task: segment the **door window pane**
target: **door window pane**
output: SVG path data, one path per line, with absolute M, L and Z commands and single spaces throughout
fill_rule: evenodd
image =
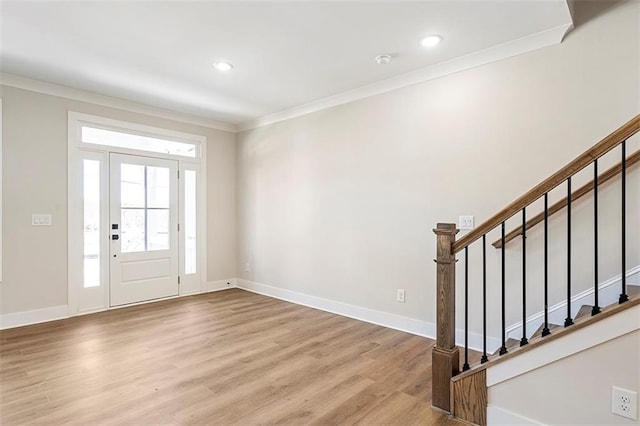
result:
M 147 207 L 152 208 L 169 208 L 170 199 L 169 198 L 169 179 L 170 181 L 169 172 L 169 168 L 165 167 L 153 167 L 149 166 L 147 169 Z
M 169 249 L 169 233 L 170 215 L 168 209 L 147 209 L 148 221 L 148 232 L 147 249 L 148 251 L 161 250 L 165 250 Z
M 145 251 L 145 230 L 146 226 L 145 219 L 145 208 L 141 209 L 121 209 L 121 251 L 124 253 Z
M 121 164 L 121 207 L 126 207 L 145 208 L 145 166 L 130 164 Z
M 84 260 L 83 264 L 84 274 L 84 288 L 100 286 L 101 282 L 100 277 L 100 162 L 96 160 L 85 160 L 83 162 L 83 200 L 84 230 Z
M 169 234 L 170 220 L 170 169 L 166 167 L 159 167 L 129 164 L 121 164 L 121 251 L 125 253 L 161 250 L 168 250 L 170 242 Z
M 185 175 L 184 218 L 185 222 L 184 226 L 185 248 L 185 274 L 191 274 L 196 273 L 197 256 L 196 224 L 196 172 L 193 170 L 186 170 Z

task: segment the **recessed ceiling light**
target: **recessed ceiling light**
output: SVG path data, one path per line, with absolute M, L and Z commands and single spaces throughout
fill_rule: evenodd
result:
M 220 71 L 229 71 L 233 69 L 233 65 L 231 63 L 220 61 L 213 63 L 214 68 Z
M 437 45 L 442 41 L 443 37 L 439 35 L 429 35 L 425 37 L 420 40 L 420 45 L 427 48 L 436 46 Z

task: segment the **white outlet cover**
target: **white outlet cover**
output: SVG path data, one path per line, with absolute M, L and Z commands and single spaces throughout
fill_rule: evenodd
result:
M 474 216 L 459 216 L 459 220 L 458 227 L 461 230 L 470 230 L 474 228 Z
M 611 411 L 612 413 L 620 416 L 634 420 L 637 420 L 637 392 L 636 392 L 612 386 Z
M 32 214 L 32 226 L 51 226 L 52 224 L 52 215 L 50 214 Z

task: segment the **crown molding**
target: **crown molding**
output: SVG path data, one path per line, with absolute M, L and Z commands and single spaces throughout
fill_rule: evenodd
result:
M 238 132 L 246 131 L 333 107 L 397 89 L 416 84 L 519 55 L 535 50 L 561 43 L 564 37 L 573 27 L 573 22 L 569 23 L 521 38 L 514 40 L 463 56 L 393 77 L 355 89 L 321 99 L 289 109 L 266 115 L 256 119 L 243 122 L 236 126 Z
M 156 117 L 233 133 L 237 132 L 234 124 L 222 122 L 188 114 L 117 98 L 43 81 L 5 73 L 0 73 L 0 84 L 6 86 L 32 91 L 45 94 L 103 106 Z
M 393 77 L 335 95 L 316 100 L 308 103 L 243 122 L 237 125 L 139 103 L 47 82 L 0 72 L 0 84 L 8 86 L 119 109 L 128 111 L 234 133 L 254 129 L 333 107 L 441 77 L 561 43 L 564 37 L 573 27 L 573 22 L 556 27 L 463 56 Z

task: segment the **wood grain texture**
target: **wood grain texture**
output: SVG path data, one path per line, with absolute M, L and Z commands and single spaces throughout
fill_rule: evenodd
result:
M 536 330 L 533 335 L 534 336 L 541 336 L 542 333 L 544 329 L 544 324 L 543 322 Z M 550 323 L 548 323 L 548 327 L 551 332 L 554 330 L 562 327 L 561 325 Z
M 431 372 L 430 353 L 435 341 L 413 335 L 239 290 L 224 291 L 148 304 L 26 327 L 0 331 L 0 423 L 4 426 L 29 424 L 44 425 L 75 424 L 82 425 L 167 424 L 266 425 L 347 424 L 450 425 L 459 423 L 431 407 Z
M 455 236 L 458 232 L 455 224 L 449 224 L 439 223 L 433 231 L 436 235 L 436 257 L 435 261 L 437 265 L 436 276 L 436 336 L 436 344 L 439 348 L 450 349 L 455 348 L 455 255 L 452 250 L 453 245 L 455 241 Z
M 460 365 L 459 352 L 455 344 L 455 255 L 452 249 L 458 231 L 455 224 L 438 223 L 436 229 L 433 230 L 436 235 L 436 318 L 436 345 L 432 352 L 432 402 L 434 407 L 450 412 L 450 402 L 451 378 L 458 374 Z
M 617 146 L 625 140 L 637 133 L 640 129 L 640 114 L 636 116 L 568 164 L 497 213 L 454 243 L 453 248 L 454 253 L 458 252 L 498 226 L 512 216 L 554 188 L 579 171 Z
M 617 164 L 598 176 L 598 186 L 602 185 L 621 173 L 622 168 L 621 163 Z M 593 180 L 572 193 L 572 203 L 578 199 L 589 193 L 593 190 Z M 550 206 L 547 213 L 548 217 L 558 212 L 567 206 L 567 197 L 564 198 Z M 627 170 L 640 162 L 640 151 L 636 151 L 631 155 L 627 157 L 626 164 Z M 529 219 L 526 223 L 526 229 L 528 230 L 544 220 L 544 211 Z M 522 234 L 522 226 L 518 226 L 505 235 L 505 244 Z M 491 244 L 496 248 L 502 248 L 502 242 L 500 238 Z
M 459 349 L 455 348 L 451 350 L 443 349 L 436 346 L 432 351 L 432 405 L 447 412 L 451 412 L 450 398 L 451 394 L 451 378 L 457 375 L 460 370 Z
M 487 423 L 487 397 L 486 370 L 481 370 L 473 374 L 469 375 L 453 383 L 452 400 L 453 414 L 456 417 L 474 424 L 485 426 Z

